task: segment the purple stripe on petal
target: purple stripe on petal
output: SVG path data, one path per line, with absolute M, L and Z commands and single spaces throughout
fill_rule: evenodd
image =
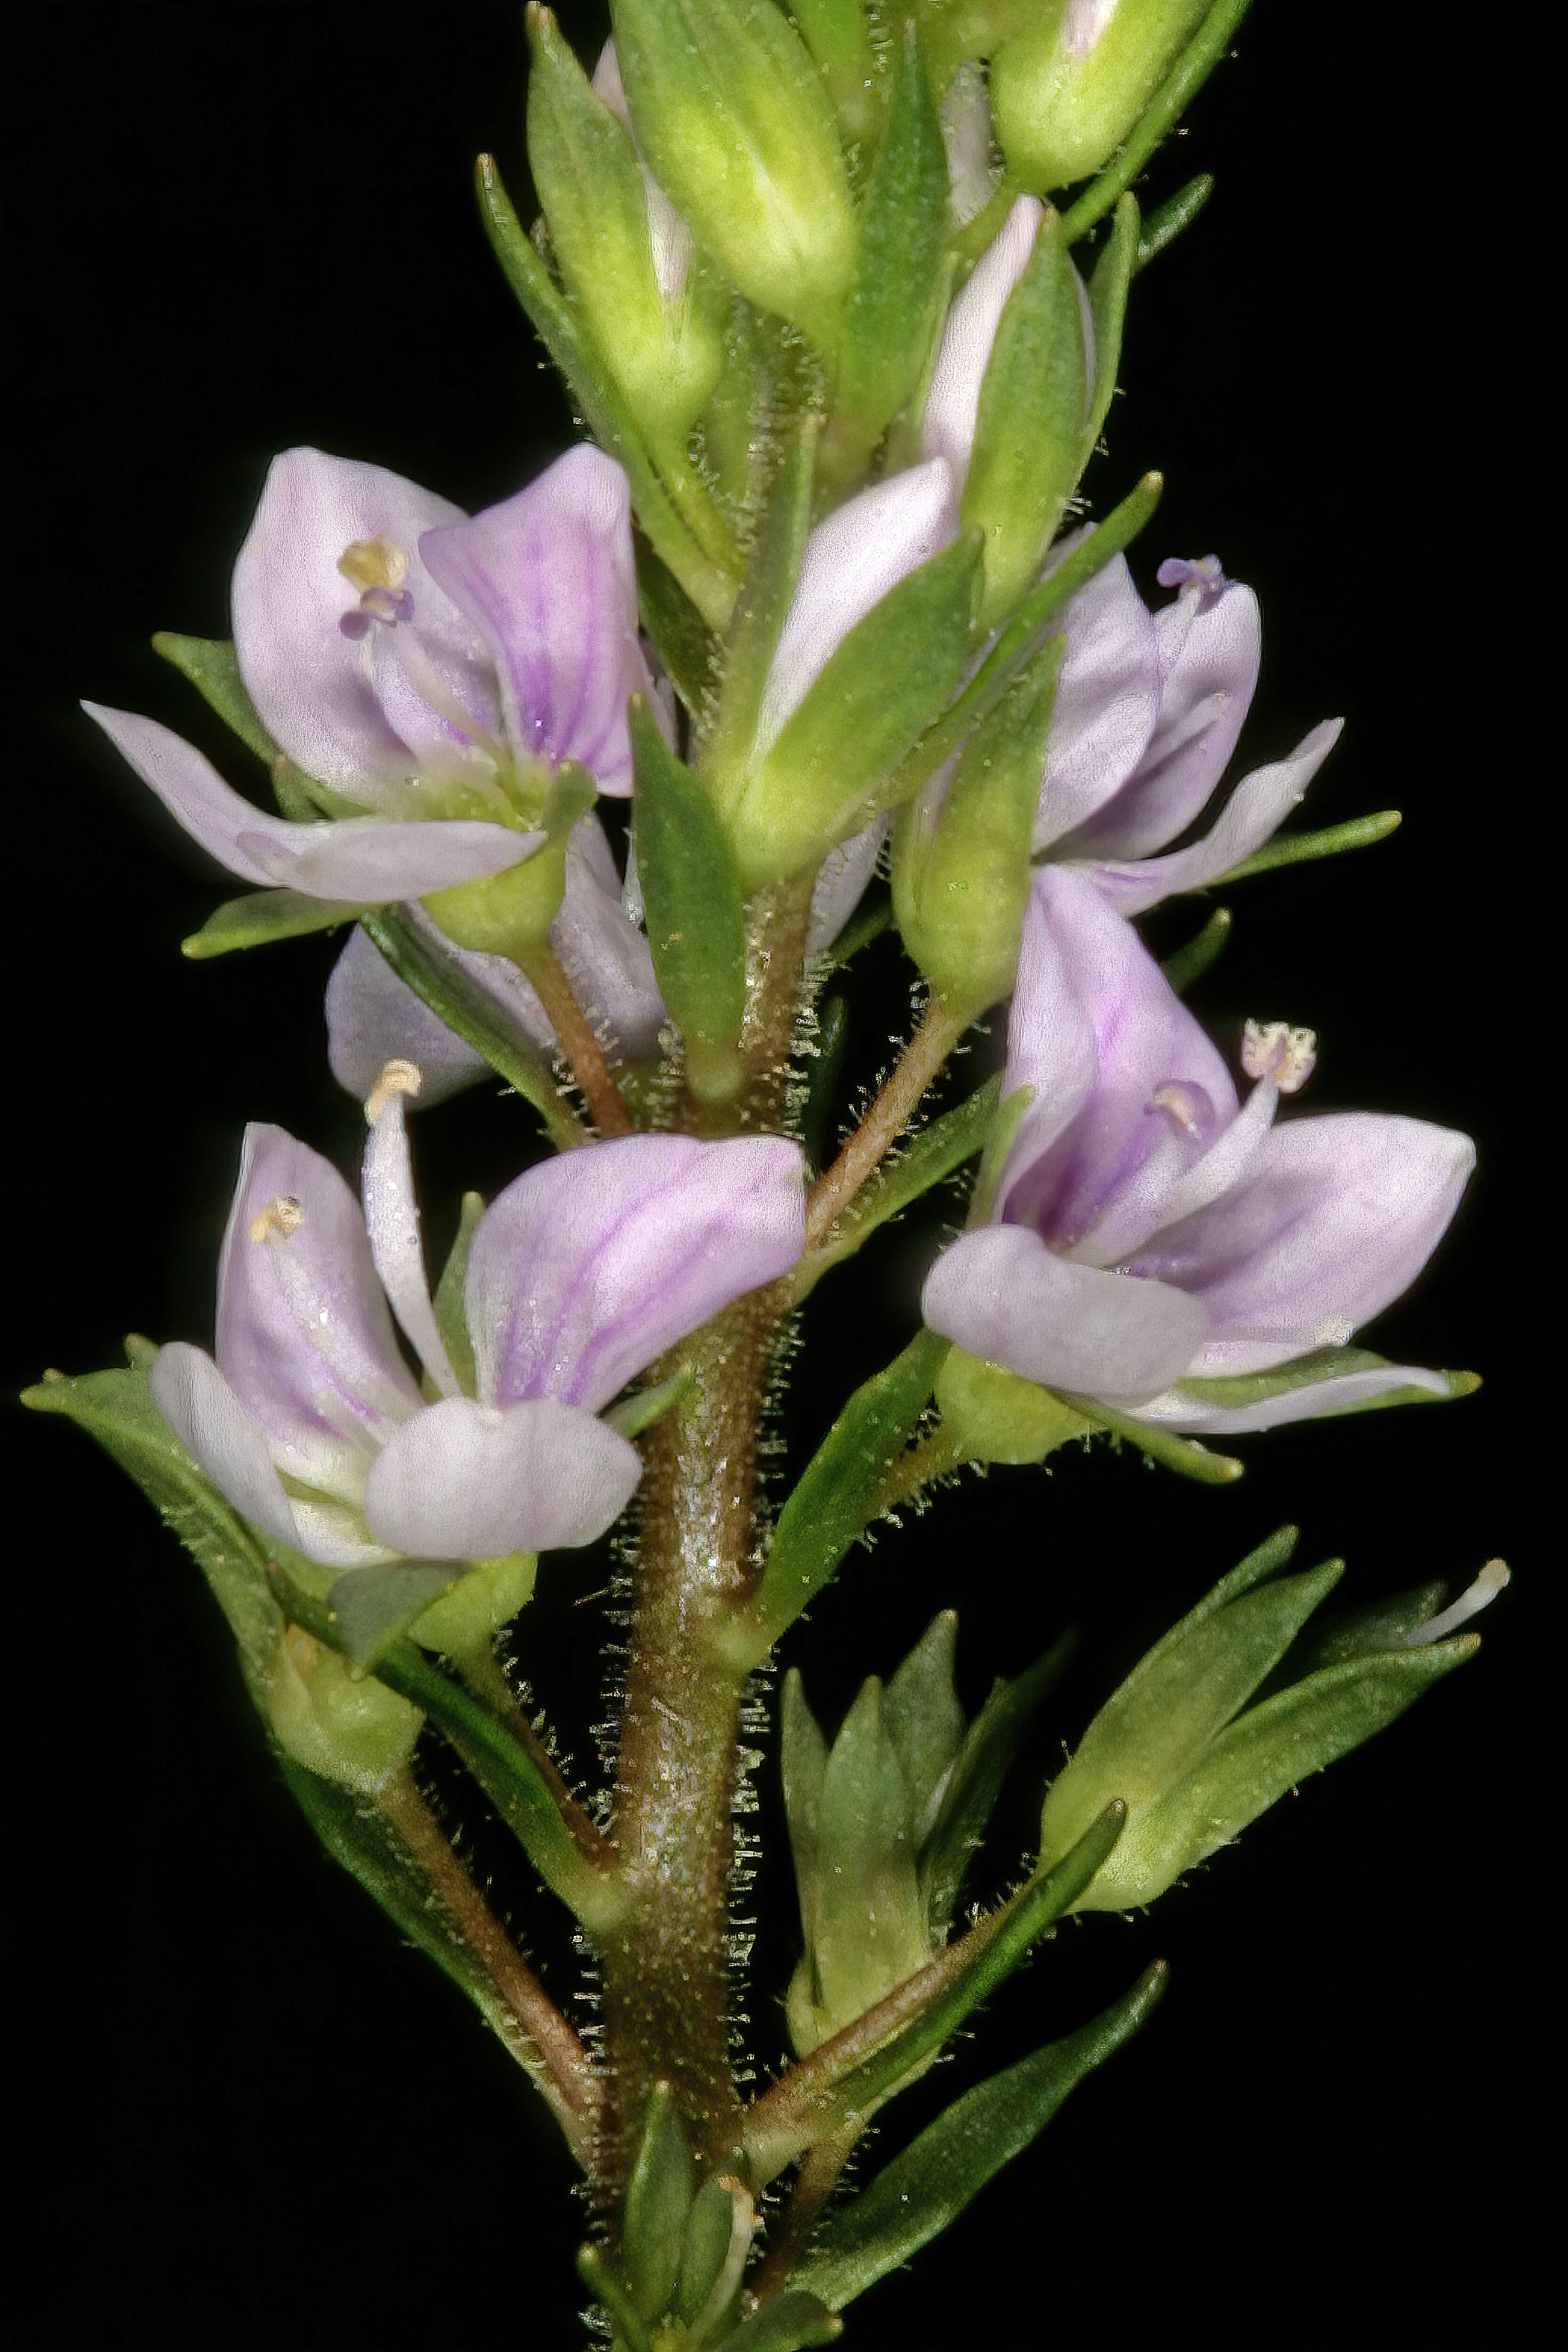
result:
M 607 1529 L 633 1494 L 642 1465 L 635 1446 L 592 1415 L 546 1399 L 496 1409 L 459 1396 L 425 1409 L 392 1438 L 370 1471 L 365 1497 L 367 1522 L 377 1538 L 412 1558 L 477 1559 L 589 1543 Z

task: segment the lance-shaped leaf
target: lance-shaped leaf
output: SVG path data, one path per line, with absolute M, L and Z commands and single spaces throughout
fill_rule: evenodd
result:
M 695 2192 L 695 2170 L 680 2128 L 669 2085 L 658 2081 L 649 2093 L 641 2138 L 626 2194 L 622 2223 L 621 2253 L 628 2292 L 638 2311 L 651 2322 L 659 2322 L 671 2308 L 685 2231 Z
M 731 2333 L 721 2338 L 714 2352 L 804 2352 L 836 2342 L 843 2332 L 843 2323 L 820 2297 L 793 2285 L 765 2304 Z
M 1089 2025 L 976 2085 L 954 2103 L 849 2202 L 828 2217 L 794 2275 L 795 2283 L 840 2310 L 946 2228 L 994 2176 L 1031 2144 L 1082 2079 L 1118 2050 L 1145 2021 L 1165 1989 L 1164 1964 L 1156 1962 L 1130 1991 Z
M 190 681 L 224 722 L 269 767 L 282 754 L 257 712 L 242 678 L 233 641 L 210 641 L 170 632 L 158 632 L 152 639 L 153 649 Z
M 890 1155 L 835 1223 L 826 1240 L 805 1256 L 792 1284 L 792 1300 L 805 1298 L 827 1268 L 855 1253 L 872 1231 L 899 1214 L 968 1160 L 983 1151 L 994 1122 L 1000 1092 L 1000 1078 L 992 1078 L 963 1103 L 929 1123 L 895 1156 Z
M 993 621 L 1007 611 L 1030 586 L 1081 468 L 1089 408 L 1089 379 L 1083 299 L 1058 215 L 1047 207 L 1037 231 L 1030 258 L 1003 312 L 980 394 L 973 448 L 961 509 L 963 523 L 985 532 L 984 618 Z
M 998 1678 L 978 1715 L 968 1727 L 951 1768 L 934 1791 L 934 1811 L 921 1859 L 921 1889 L 932 1931 L 945 1933 L 952 1918 L 960 1887 L 984 1831 L 1005 1775 L 1037 1709 L 1063 1670 L 1074 1647 L 1071 1635 L 1062 1637 L 1031 1667 L 1011 1681 Z
M 1174 125 L 1227 48 L 1250 0 L 1215 0 L 1164 80 L 1143 109 L 1114 160 L 1080 195 L 1064 220 L 1068 237 L 1079 238 L 1103 215 L 1139 175 L 1160 142 Z M 1145 25 L 1144 16 L 1123 14 L 1123 28 L 1136 44 Z M 1185 22 L 1192 23 L 1198 14 L 1198 6 L 1185 0 Z M 1047 177 L 1044 184 L 1059 184 Z
M 748 1666 L 760 1664 L 778 1637 L 830 1580 L 848 1549 L 879 1514 L 889 1475 L 928 1401 L 944 1345 L 921 1333 L 885 1370 L 858 1388 L 832 1426 L 779 1515 L 764 1570 L 753 1598 L 720 1638 L 727 1653 Z
M 740 880 L 721 818 L 702 783 L 668 748 L 646 704 L 639 699 L 631 705 L 637 869 L 653 963 L 661 995 L 684 1038 L 688 1083 L 700 1100 L 723 1100 L 734 1094 L 742 1076 L 738 1046 L 745 1003 L 745 919 Z
M 973 610 L 982 559 L 978 539 L 968 536 L 943 549 L 895 584 L 837 647 L 777 736 L 732 823 L 744 880 L 752 887 L 819 863 L 828 848 L 857 832 L 892 799 L 899 764 L 957 690 L 972 652 Z
M 930 348 L 947 272 L 943 257 L 949 204 L 947 155 L 912 24 L 891 51 L 887 117 L 857 218 L 858 239 L 846 304 L 836 406 L 854 430 L 855 451 L 869 456 L 879 436 L 917 387 Z
M 194 960 L 201 960 L 337 927 L 356 920 L 370 910 L 359 902 L 326 899 L 279 887 L 244 895 L 221 904 L 198 930 L 182 941 L 182 953 Z
M 1124 194 L 1116 205 L 1110 235 L 1098 258 L 1089 283 L 1088 295 L 1093 327 L 1093 370 L 1080 453 L 1080 470 L 1092 455 L 1114 397 L 1129 286 L 1140 255 L 1140 219 L 1138 204 L 1131 194 Z

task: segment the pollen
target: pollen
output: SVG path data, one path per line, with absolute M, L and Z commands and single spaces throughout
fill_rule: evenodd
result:
M 304 1222 L 304 1209 L 297 1197 L 279 1195 L 274 1197 L 260 1213 L 250 1221 L 247 1231 L 252 1243 L 264 1244 L 274 1238 L 288 1239 Z
M 338 561 L 337 570 L 361 595 L 376 589 L 395 591 L 402 587 L 410 568 L 407 552 L 380 533 L 372 539 L 351 541 Z
M 408 1059 L 394 1058 L 384 1065 L 374 1087 L 363 1106 L 367 1124 L 374 1127 L 390 1100 L 396 1096 L 416 1098 L 422 1090 L 423 1077 L 419 1066 Z
M 1272 1076 L 1281 1094 L 1292 1094 L 1300 1090 L 1312 1072 L 1316 1062 L 1317 1034 L 1310 1028 L 1292 1026 L 1280 1020 L 1262 1023 L 1248 1019 L 1244 1027 L 1240 1063 L 1247 1075 L 1255 1079 Z

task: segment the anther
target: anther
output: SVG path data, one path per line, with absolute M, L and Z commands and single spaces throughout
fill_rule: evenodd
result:
M 256 1244 L 263 1244 L 274 1238 L 286 1239 L 298 1230 L 304 1219 L 303 1204 L 294 1196 L 279 1195 L 274 1197 L 250 1222 L 247 1230 L 249 1238 Z
M 371 539 L 351 541 L 336 564 L 340 573 L 362 594 L 376 589 L 395 591 L 401 588 L 410 567 L 406 551 L 386 539 L 383 533 Z
M 394 1058 L 384 1065 L 370 1095 L 365 1100 L 363 1108 L 367 1123 L 374 1127 L 389 1102 L 395 1095 L 416 1099 L 422 1088 L 423 1076 L 418 1066 L 408 1059 Z
M 1255 1080 L 1271 1076 L 1282 1095 L 1299 1092 L 1315 1067 L 1317 1037 L 1312 1029 L 1292 1026 L 1279 1020 L 1262 1024 L 1250 1019 L 1245 1024 L 1240 1059 L 1245 1073 Z

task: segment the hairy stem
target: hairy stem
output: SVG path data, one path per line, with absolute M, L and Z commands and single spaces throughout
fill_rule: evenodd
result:
M 580 2041 L 547 1995 L 484 1900 L 406 1769 L 380 1794 L 379 1808 L 434 1888 L 468 1948 L 491 1982 L 521 2033 L 515 2053 L 546 2101 L 578 2161 L 587 2168 L 599 2104 L 599 2079 Z
M 525 1715 L 499 1662 L 488 1649 L 452 1658 L 462 1681 L 527 1752 L 554 1800 L 563 1820 L 584 1859 L 601 1871 L 609 1868 L 614 1859 L 609 1842 L 561 1774 L 548 1748 Z
M 524 970 L 555 1032 L 557 1044 L 602 1138 L 621 1137 L 633 1132 L 633 1119 L 609 1066 L 602 1043 L 578 1001 L 553 944 L 546 937 L 530 955 Z
M 833 2137 L 818 2143 L 805 2151 L 778 2219 L 769 2234 L 765 2255 L 747 2282 L 751 2292 L 761 2304 L 784 2287 L 806 2248 L 812 2232 L 828 2201 L 860 2137 L 863 2126 L 857 2120 Z
M 904 1131 L 927 1089 L 968 1024 L 964 1017 L 955 1015 L 942 998 L 933 995 L 916 1033 L 864 1118 L 831 1165 L 812 1187 L 807 1199 L 806 1247 L 813 1250 L 825 1244 L 838 1218 Z

